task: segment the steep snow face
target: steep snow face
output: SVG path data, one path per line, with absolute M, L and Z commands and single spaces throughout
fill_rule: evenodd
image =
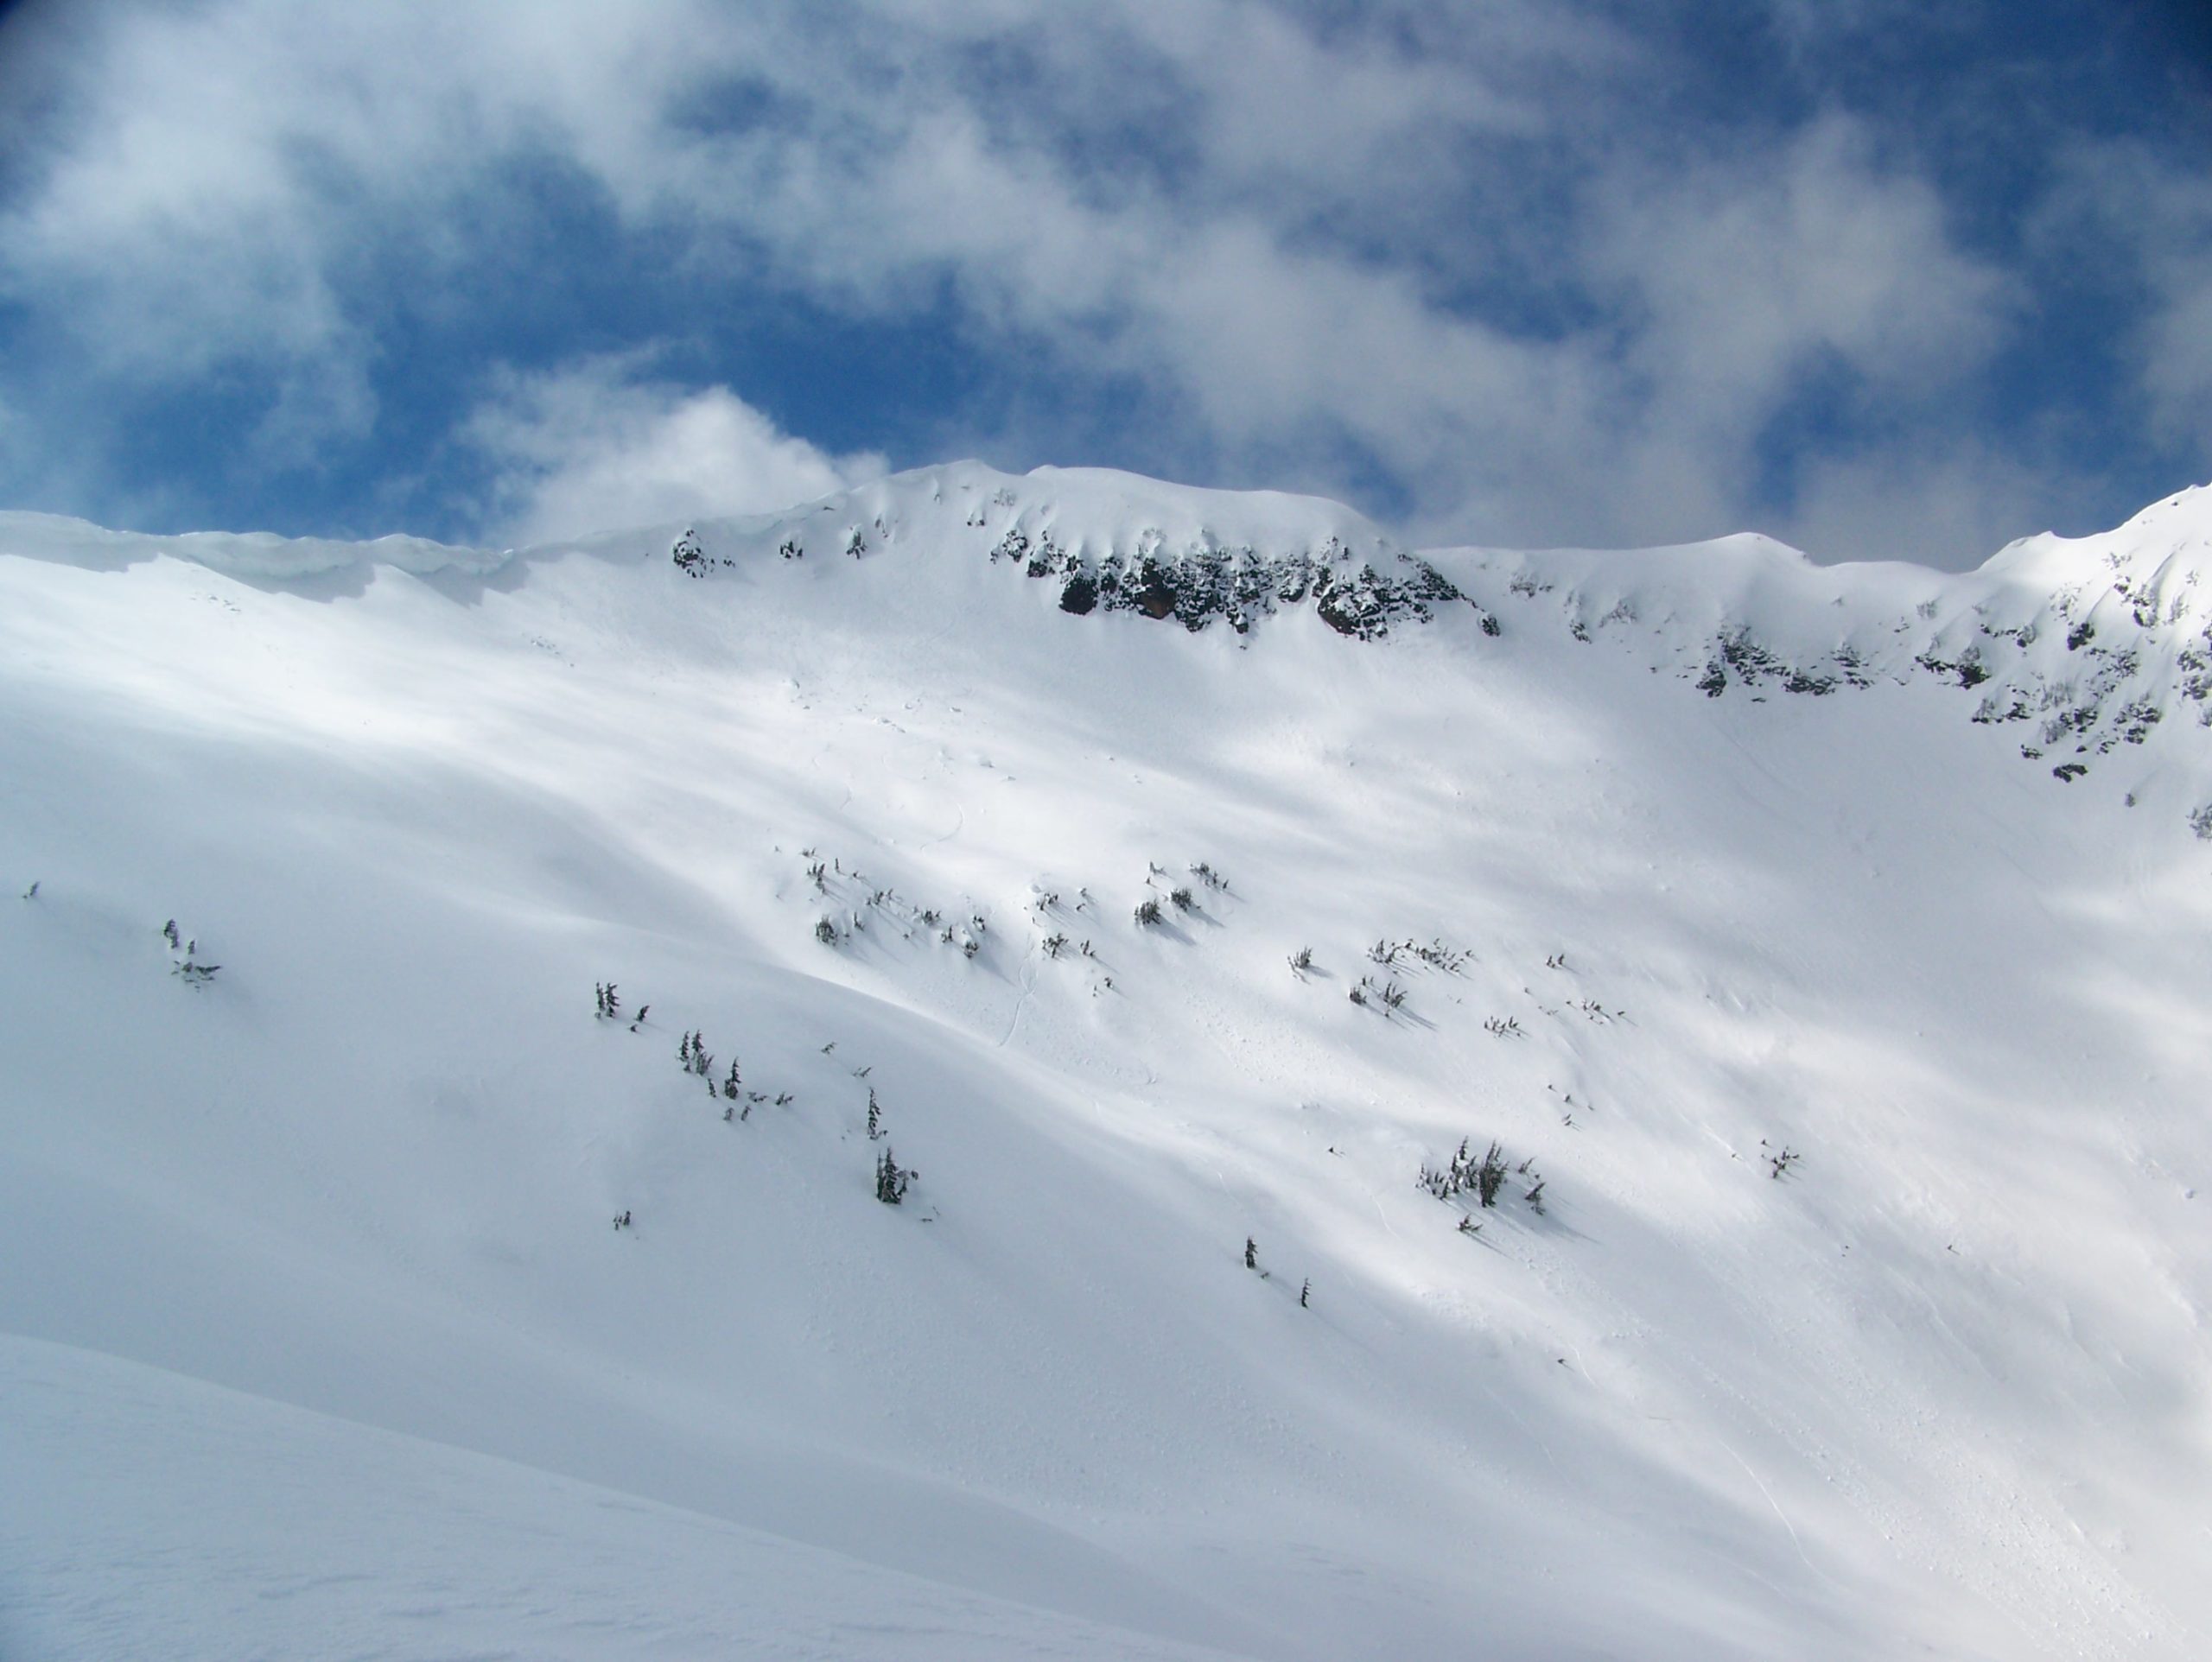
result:
M 231 1656 L 337 1633 L 367 1654 L 1245 1655 L 2194 1656 L 2206 1648 L 2212 1240 L 2203 1221 L 2212 848 L 2188 821 L 2212 796 L 2195 682 L 2208 506 L 2192 493 L 2101 539 L 2019 545 L 1971 575 L 1812 565 L 1756 539 L 1637 554 L 1408 553 L 1332 504 L 959 465 L 786 513 L 501 555 L 124 537 L 15 516 L 0 535 L 0 1646 L 11 1654 Z M 896 1206 L 878 1200 L 884 1160 L 915 1174 Z

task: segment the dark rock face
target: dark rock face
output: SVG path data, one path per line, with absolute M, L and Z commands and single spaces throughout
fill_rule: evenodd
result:
M 1402 623 L 1431 621 L 1440 606 L 1464 604 L 1475 607 L 1486 634 L 1498 634 L 1496 621 L 1427 562 L 1401 553 L 1393 557 L 1395 572 L 1388 575 L 1371 562 L 1357 562 L 1339 542 L 1284 555 L 1200 545 L 1174 554 L 1154 546 L 1127 553 L 1116 549 L 1096 559 L 1060 548 L 1047 531 L 1035 537 L 1019 529 L 1007 531 L 990 549 L 991 561 L 1015 563 L 1029 578 L 1061 580 L 1060 609 L 1071 613 L 1130 612 L 1156 620 L 1173 619 L 1196 633 L 1219 621 L 1246 633 L 1258 618 L 1312 599 L 1318 616 L 1337 632 L 1362 640 L 1381 639 Z

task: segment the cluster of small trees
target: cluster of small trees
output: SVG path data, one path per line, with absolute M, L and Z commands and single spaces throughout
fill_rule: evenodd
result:
M 1350 1001 L 1363 1006 L 1378 1003 L 1387 1012 L 1399 1009 L 1406 1002 L 1406 991 L 1394 977 L 1378 985 L 1370 977 L 1363 976 L 1360 981 L 1349 990 Z
M 817 942 L 835 948 L 849 936 L 864 932 L 870 912 L 885 912 L 906 939 L 912 939 L 915 927 L 935 933 L 941 944 L 956 947 L 970 960 L 980 955 L 989 923 L 981 912 L 972 913 L 965 924 L 955 924 L 935 907 L 915 907 L 887 886 L 868 888 L 870 880 L 856 868 L 847 871 L 837 858 L 823 863 L 813 847 L 801 850 L 805 876 L 818 895 L 830 896 L 832 875 L 867 889 L 864 898 L 856 898 L 842 921 L 828 912 L 817 916 L 812 929 Z
M 687 1073 L 709 1081 L 709 1094 L 714 1094 L 716 1088 L 710 1080 L 715 1056 L 704 1046 L 702 1032 L 695 1031 L 683 1035 L 679 1047 L 678 1060 Z M 727 1076 L 721 1086 L 721 1094 L 734 1101 L 740 1094 L 741 1081 L 738 1060 L 733 1056 Z
M 1397 942 L 1382 937 L 1366 950 L 1369 960 L 1386 968 L 1395 967 L 1402 956 L 1410 956 L 1431 968 L 1451 974 L 1459 973 L 1469 955 L 1465 951 L 1449 947 L 1436 938 L 1424 944 L 1409 938 Z
M 616 985 L 611 981 L 602 984 L 595 983 L 595 1013 L 599 1019 L 622 1020 L 622 1012 Z M 629 1021 L 630 1030 L 636 1032 L 646 1019 L 650 1005 L 640 1005 L 635 1015 Z
M 1211 891 L 1226 892 L 1230 889 L 1228 878 L 1207 862 L 1202 861 L 1189 866 L 1190 873 Z M 1149 895 L 1135 908 L 1135 921 L 1139 928 L 1158 926 L 1165 917 L 1158 898 Z M 1187 913 L 1198 910 L 1196 896 L 1192 887 L 1176 884 L 1168 890 L 1168 902 L 1179 911 Z M 1156 864 L 1148 863 L 1148 881 L 1166 877 L 1166 870 Z
M 162 933 L 175 958 L 171 973 L 194 987 L 203 986 L 215 976 L 222 966 L 199 962 L 196 958 L 197 939 L 186 939 L 181 935 L 175 919 L 170 918 L 162 927 Z M 38 885 L 35 882 L 24 898 L 35 898 Z
M 1482 1208 L 1495 1208 L 1509 1174 L 1517 1175 L 1529 1183 L 1522 1197 L 1540 1216 L 1544 1211 L 1543 1195 L 1547 1181 L 1535 1170 L 1532 1158 L 1510 1167 L 1500 1144 L 1493 1139 L 1479 1160 L 1471 1155 L 1470 1140 L 1465 1139 L 1449 1162 L 1441 1169 L 1424 1163 L 1417 1182 L 1438 1199 L 1449 1201 L 1471 1190 Z M 1472 1231 L 1464 1218 L 1462 1230 Z
M 709 1096 L 719 1095 L 733 1106 L 724 1108 L 724 1120 L 748 1120 L 752 1107 L 768 1100 L 764 1092 L 745 1089 L 739 1059 L 734 1056 L 718 1084 L 715 1077 L 715 1056 L 705 1044 L 702 1030 L 690 1030 L 681 1035 L 677 1058 L 686 1075 L 703 1079 Z M 901 1204 L 907 1188 L 918 1176 L 912 1169 L 899 1166 L 887 1144 L 876 1162 L 876 1198 L 891 1204 Z M 882 1107 L 874 1087 L 868 1087 L 866 1131 L 871 1143 L 887 1139 Z M 595 986 L 601 1016 L 620 1018 L 620 1003 L 613 983 Z M 789 1092 L 782 1092 L 773 1099 L 777 1107 L 787 1106 L 794 1100 Z M 824 1055 L 835 1051 L 836 1042 L 823 1046 Z M 617 1221 L 617 1228 L 627 1226 L 626 1213 Z M 857 1069 L 856 1077 L 864 1078 L 870 1069 Z M 640 1018 L 647 1006 L 640 1006 Z
M 733 1055 L 727 1070 L 718 1082 L 714 1074 L 715 1057 L 704 1044 L 702 1031 L 695 1030 L 682 1034 L 677 1059 L 687 1075 L 701 1078 L 709 1096 L 724 1099 L 733 1106 L 724 1110 L 724 1120 L 748 1119 L 752 1107 L 768 1100 L 764 1092 L 745 1090 L 739 1060 Z M 617 983 L 594 983 L 595 1016 L 601 1020 L 623 1021 L 624 1014 Z M 630 1031 L 638 1032 L 650 1011 L 650 1005 L 642 1003 L 628 1023 Z M 793 1100 L 788 1092 L 777 1094 L 777 1106 L 786 1106 Z
M 1440 1168 L 1423 1163 L 1419 1177 L 1419 1184 L 1440 1200 L 1450 1200 L 1471 1189 L 1476 1193 L 1481 1208 L 1493 1208 L 1509 1170 L 1500 1144 L 1493 1139 L 1479 1161 L 1471 1156 L 1471 1141 L 1465 1139 L 1446 1166 Z

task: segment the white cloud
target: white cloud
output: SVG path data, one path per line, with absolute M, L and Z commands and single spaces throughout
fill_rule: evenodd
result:
M 2046 200 L 2031 231 L 2045 257 L 2069 269 L 2107 302 L 2117 290 L 2134 319 L 2122 341 L 2122 366 L 2139 391 L 2154 433 L 2199 465 L 2212 445 L 2212 181 L 2201 168 L 2177 162 L 2139 141 L 2103 141 L 2075 144 L 2062 158 L 2059 184 Z
M 2137 249 L 2152 301 L 2133 338 L 2138 372 L 2159 429 L 2170 441 L 2202 458 L 2212 443 L 2212 184 L 2201 174 L 2163 174 L 2141 200 L 2156 207 L 2138 220 Z
M 2069 471 L 2019 464 L 1966 438 L 1945 443 L 1885 447 L 1865 454 L 1821 456 L 1805 464 L 1793 512 L 1769 530 L 1793 545 L 1819 550 L 1826 559 L 1899 560 L 1955 569 L 1977 565 L 2008 542 L 2037 530 L 2056 528 L 2077 535 L 2104 527 L 2081 520 L 2084 503 L 2094 501 L 2091 482 Z
M 0 295 L 45 310 L 111 372 L 188 380 L 240 362 L 264 365 L 294 415 L 271 429 L 271 462 L 372 421 L 378 303 L 359 295 L 364 251 L 400 248 L 420 289 L 462 295 L 516 163 L 549 167 L 683 262 L 728 257 L 816 304 L 894 319 L 955 294 L 965 336 L 1033 376 L 1109 374 L 1153 390 L 1198 451 L 1243 478 L 1339 491 L 1376 467 L 1407 488 L 1420 530 L 1525 540 L 1640 541 L 1716 533 L 1747 522 L 1761 496 L 1759 437 L 1808 371 L 1828 369 L 1869 403 L 1906 411 L 1975 374 L 2019 323 L 2009 282 L 1958 246 L 1935 190 L 1840 117 L 1748 153 L 1682 155 L 1662 172 L 1607 124 L 1657 71 L 1603 9 L 1517 0 L 1468 7 L 1403 3 L 1332 21 L 1255 0 L 1106 0 L 1079 10 L 1024 0 L 949 8 L 924 0 L 859 0 L 835 15 L 792 0 L 388 3 L 304 11 L 284 0 L 213 0 L 188 10 L 123 10 L 66 66 L 73 114 L 0 221 Z M 601 369 L 511 384 L 468 432 L 508 461 L 493 518 L 531 532 L 716 497 L 709 476 L 831 479 L 844 465 L 777 435 L 726 390 L 689 394 Z M 1567 326 L 1535 331 L 1473 298 L 1497 281 L 1556 290 Z M 2176 288 L 2166 405 L 2197 397 L 2190 294 Z M 595 466 L 586 441 L 661 462 Z
M 1979 367 L 1999 341 L 2015 300 L 2003 276 L 1955 247 L 1935 191 L 1910 174 L 1878 168 L 1865 133 L 1849 121 L 1830 117 L 1771 155 L 1726 158 L 1662 175 L 1641 170 L 1616 178 L 1593 226 L 1593 257 L 1641 319 L 1628 358 L 1669 424 L 1688 422 L 1719 438 L 1760 422 L 1807 368 L 1822 360 L 1844 368 L 1854 383 L 1892 398 L 1940 384 Z
M 2141 331 L 2142 378 L 2163 428 L 2174 438 L 2202 452 L 2212 441 L 2212 245 L 2190 257 L 2176 257 L 2161 274 L 2158 304 Z
M 550 373 L 505 376 L 494 396 L 474 412 L 463 428 L 464 439 L 489 461 L 494 473 L 483 520 L 486 535 L 516 546 L 552 542 L 623 527 L 775 511 L 824 496 L 887 471 L 878 454 L 835 456 L 779 430 L 770 419 L 722 386 L 694 391 L 640 377 L 641 359 L 633 355 L 591 360 Z
M 1957 246 L 1935 191 L 1909 171 L 1881 166 L 1866 134 L 1852 121 L 1830 117 L 1770 152 L 1617 170 L 1586 223 L 1587 263 L 1611 293 L 1620 346 L 1592 409 L 1589 477 L 1560 476 L 1556 486 L 1605 506 L 1611 538 L 1684 539 L 1749 523 L 1832 558 L 1867 554 L 1867 538 L 1833 542 L 1838 483 L 1868 469 L 1886 477 L 1893 460 L 1836 438 L 1828 460 L 1789 484 L 1822 499 L 1796 512 L 1755 511 L 1765 428 L 1814 390 L 1831 405 L 1831 424 L 1878 409 L 1894 428 L 1913 429 L 1912 413 L 1975 377 L 2018 326 L 2022 300 L 2010 277 Z M 1948 477 L 1962 480 L 1979 452 L 1955 449 Z M 2017 482 L 2010 469 L 1990 479 Z

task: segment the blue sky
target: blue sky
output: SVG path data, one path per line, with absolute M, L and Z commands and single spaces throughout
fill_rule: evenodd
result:
M 1339 496 L 1422 541 L 1623 544 L 1762 530 L 1825 558 L 1902 557 L 1965 566 L 2030 530 L 2090 531 L 2212 472 L 2212 9 L 2195 0 L 1618 3 L 1564 0 L 855 0 L 303 5 L 294 0 L 33 3 L 0 11 L 0 502 L 153 530 L 210 527 L 510 542 L 798 501 L 880 471 L 972 454 L 1004 467 L 1096 463 L 1208 484 Z

